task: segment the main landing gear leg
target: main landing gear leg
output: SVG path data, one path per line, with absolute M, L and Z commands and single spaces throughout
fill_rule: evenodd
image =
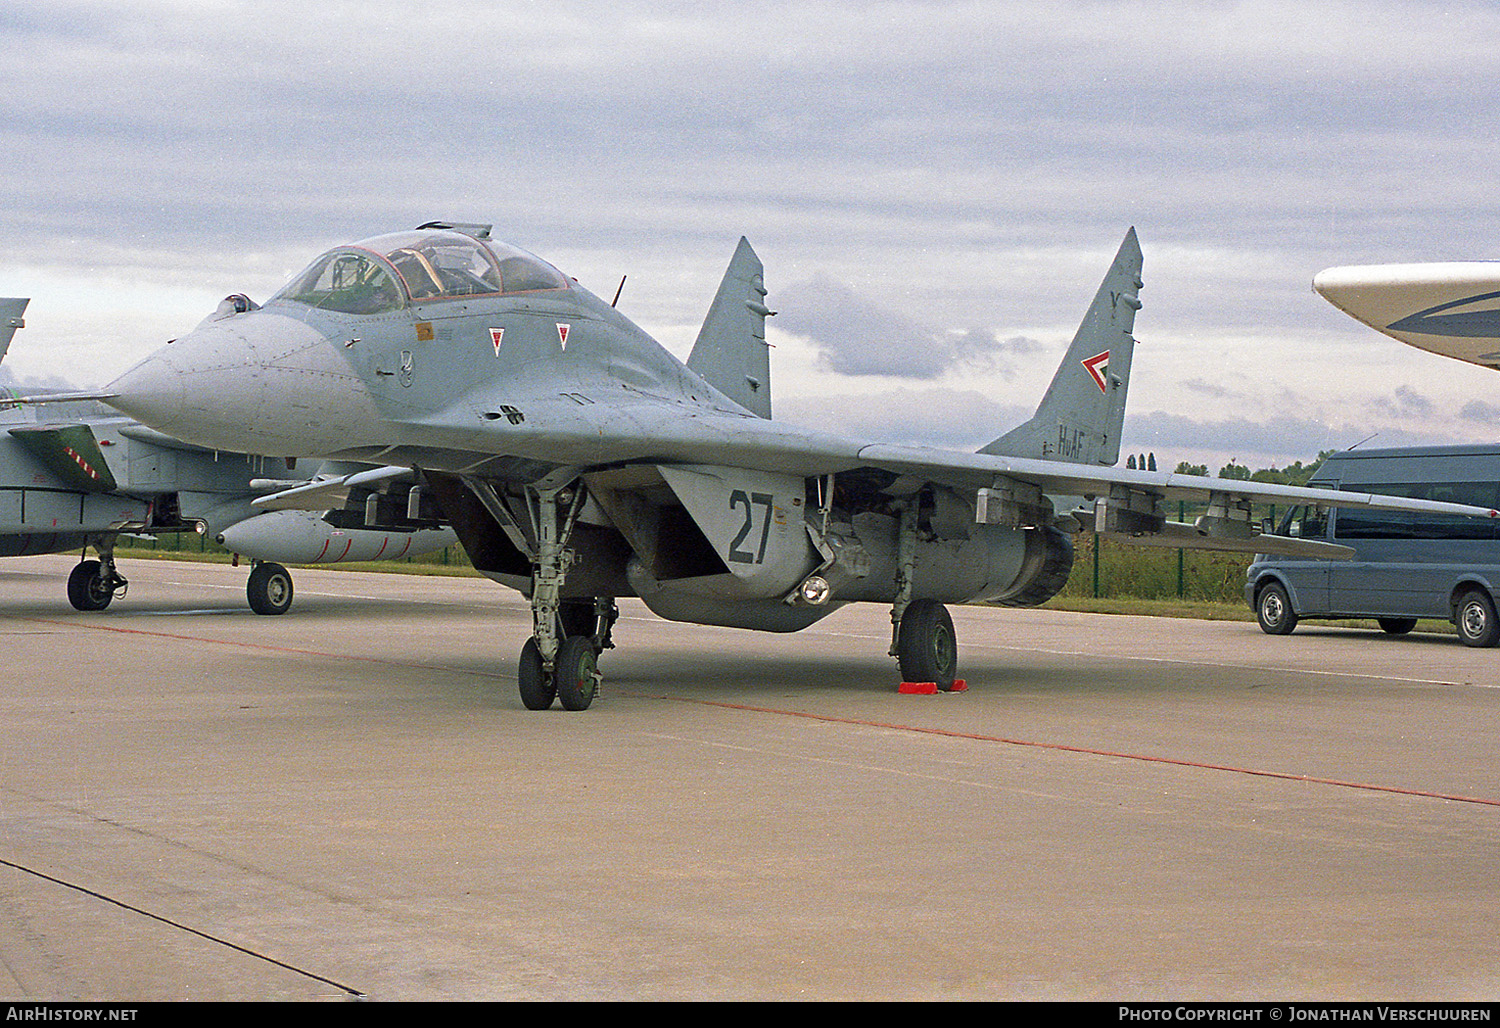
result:
M 957 659 L 956 637 L 950 616 L 943 604 L 931 599 L 912 599 L 917 537 L 917 504 L 915 500 L 902 508 L 899 527 L 896 587 L 892 613 L 892 643 L 889 654 L 896 658 L 903 683 L 933 683 L 941 691 L 953 690 L 956 681 Z
M 556 697 L 566 710 L 586 710 L 595 698 L 600 680 L 597 665 L 598 654 L 609 642 L 610 629 L 616 616 L 612 600 L 589 600 L 587 618 L 579 601 L 562 601 L 561 590 L 575 557 L 567 545 L 585 496 L 581 482 L 566 488 L 534 492 L 529 498 L 537 540 L 532 593 L 533 635 L 523 648 L 518 665 L 518 682 L 523 705 L 532 710 L 548 709 Z

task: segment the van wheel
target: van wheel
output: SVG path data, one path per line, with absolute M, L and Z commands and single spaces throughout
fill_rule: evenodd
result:
M 1403 618 L 1387 617 L 1377 619 L 1379 626 L 1384 633 L 1391 635 L 1403 635 L 1412 631 L 1416 627 L 1417 618 Z
M 1500 623 L 1497 619 L 1494 603 L 1483 590 L 1474 589 L 1466 592 L 1461 596 L 1455 608 L 1455 622 L 1460 638 L 1466 645 L 1474 647 L 1493 647 L 1500 639 Z
M 1256 609 L 1258 623 L 1265 633 L 1273 635 L 1288 635 L 1295 629 L 1299 619 L 1291 604 L 1284 588 L 1280 584 L 1272 582 L 1263 587 L 1258 595 Z

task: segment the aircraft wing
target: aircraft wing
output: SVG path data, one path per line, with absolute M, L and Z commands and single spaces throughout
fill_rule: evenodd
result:
M 1500 517 L 1500 511 L 1455 504 L 1399 497 L 1163 472 L 1142 471 L 1031 459 L 962 454 L 933 449 L 874 444 L 860 450 L 860 461 L 917 479 L 962 488 L 985 488 L 985 480 L 997 476 L 1031 483 L 1054 495 L 1108 495 L 1113 488 L 1153 493 L 1162 499 L 1202 502 L 1220 494 L 1260 503 L 1314 504 L 1326 507 L 1369 507 L 1471 516 Z
M 1360 506 L 1470 516 L 1500 517 L 1500 511 L 1435 501 L 1151 471 L 894 444 L 868 443 L 755 417 L 707 416 L 697 411 L 674 414 L 653 405 L 649 424 L 616 407 L 589 420 L 509 437 L 506 443 L 496 438 L 492 452 L 582 468 L 623 464 L 684 463 L 730 466 L 812 476 L 869 468 L 887 474 L 893 480 L 885 491 L 898 495 L 930 483 L 970 493 L 1009 481 L 1032 485 L 1051 495 L 1108 497 L 1112 491 L 1149 494 L 1160 500 L 1207 501 L 1216 496 L 1261 503 L 1314 504 L 1327 507 Z M 910 489 L 898 481 L 909 479 Z
M 589 419 L 588 407 L 572 413 L 587 420 L 533 429 L 496 428 L 506 439 L 474 440 L 466 465 L 482 466 L 474 457 L 485 451 L 508 454 L 499 460 L 525 459 L 535 467 L 570 468 L 580 472 L 629 465 L 698 465 L 813 477 L 857 473 L 893 498 L 912 495 L 929 485 L 947 488 L 973 507 L 976 522 L 1020 526 L 1044 523 L 1052 509 L 1048 496 L 1082 496 L 1094 502 L 1092 516 L 1064 526 L 1117 536 L 1145 545 L 1278 553 L 1348 559 L 1353 551 L 1344 546 L 1260 534 L 1252 519 L 1252 503 L 1374 508 L 1494 518 L 1500 511 L 1435 501 L 1055 461 L 890 444 L 871 444 L 755 417 L 711 416 L 700 410 L 673 412 L 654 404 L 650 423 L 620 407 Z M 1163 503 L 1175 500 L 1208 503 L 1209 511 L 1191 526 L 1166 520 Z
M 1500 369 L 1500 262 L 1478 261 L 1337 267 L 1324 270 L 1313 279 L 1313 289 L 1335 306 L 1360 322 L 1413 347 L 1489 368 Z
M 861 461 L 914 481 L 941 484 L 975 495 L 976 522 L 1023 524 L 1042 495 L 1074 495 L 1094 499 L 1093 520 L 1080 522 L 1079 528 L 1121 538 L 1133 544 L 1352 559 L 1352 548 L 1327 543 L 1262 534 L 1251 518 L 1253 504 L 1316 505 L 1322 507 L 1360 507 L 1491 518 L 1500 517 L 1500 511 L 1457 504 L 1365 493 L 1037 460 L 960 454 L 914 447 L 879 445 L 860 450 Z M 1167 520 L 1160 504 L 1168 499 L 1208 504 L 1208 512 L 1191 524 Z

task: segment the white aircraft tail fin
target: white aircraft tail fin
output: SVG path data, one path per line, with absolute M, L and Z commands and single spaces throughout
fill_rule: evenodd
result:
M 1140 302 L 1142 255 L 1134 228 L 1129 230 L 1033 418 L 980 449 L 983 454 L 1046 459 L 1088 464 L 1109 465 L 1117 464 L 1134 341 L 1133 324 Z
M 766 291 L 763 280 L 763 265 L 746 239 L 742 236 L 686 364 L 715 388 L 756 415 L 771 419 L 769 352 L 765 337 L 765 318 L 771 314 L 764 302 Z

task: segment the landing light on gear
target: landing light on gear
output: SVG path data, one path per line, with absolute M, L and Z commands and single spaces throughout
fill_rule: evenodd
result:
M 825 578 L 814 574 L 804 581 L 799 588 L 799 594 L 802 600 L 809 605 L 820 606 L 827 602 L 831 594 L 831 587 Z

